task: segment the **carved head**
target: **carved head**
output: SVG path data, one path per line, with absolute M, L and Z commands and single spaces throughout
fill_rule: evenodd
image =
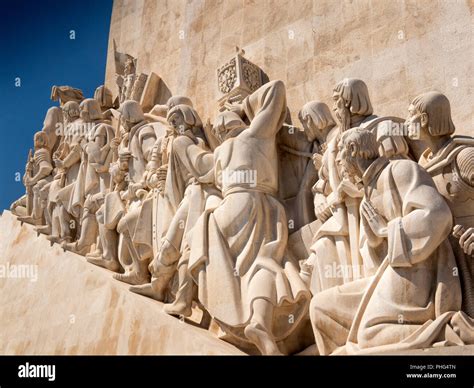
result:
M 145 118 L 142 108 L 138 102 L 133 100 L 125 100 L 121 105 L 118 110 L 121 115 L 121 123 L 124 128 L 128 131 L 135 125 L 146 119 Z
M 187 130 L 191 130 L 202 127 L 202 122 L 197 112 L 189 105 L 179 104 L 170 109 L 167 114 L 167 120 L 169 124 L 175 132 L 177 134 L 183 134 Z
M 47 148 L 48 143 L 48 139 L 46 133 L 41 131 L 37 132 L 36 132 L 34 136 L 34 146 L 35 150 L 38 150 L 43 148 Z
M 342 131 L 344 131 L 350 128 L 351 117 L 356 115 L 363 116 L 369 116 L 374 112 L 370 100 L 367 86 L 364 81 L 354 78 L 346 78 L 337 84 L 333 90 L 333 107 L 337 120 L 340 122 Z
M 107 109 L 113 106 L 113 97 L 111 91 L 104 85 L 99 85 L 101 86 L 97 87 L 94 93 L 94 99 L 95 99 L 100 102 L 99 103 L 102 109 Z
M 313 142 L 316 138 L 318 133 L 325 134 L 336 124 L 327 105 L 321 102 L 315 101 L 306 103 L 297 115 L 303 127 L 309 142 Z
M 212 130 L 214 135 L 216 136 L 220 143 L 224 142 L 228 137 L 232 137 L 232 134 L 237 134 L 241 132 L 237 131 L 246 127 L 245 123 L 237 113 L 230 111 L 225 111 L 219 114 L 218 114 L 214 122 L 213 128 Z
M 124 66 L 124 74 L 126 75 L 135 74 L 136 71 L 135 66 L 135 62 L 133 57 L 129 55 L 127 55 Z
M 109 168 L 109 172 L 111 176 L 114 183 L 118 184 L 122 182 L 125 178 L 126 173 L 126 169 L 125 169 L 121 166 L 120 162 L 115 162 L 110 164 Z
M 103 118 L 100 106 L 98 101 L 92 98 L 88 98 L 81 102 L 80 106 L 80 115 L 81 119 L 85 122 L 92 122 L 96 120 L 99 120 Z
M 168 111 L 177 105 L 187 105 L 191 107 L 193 107 L 192 101 L 188 98 L 189 97 L 179 95 L 177 96 L 173 96 L 169 98 L 166 104 Z
M 62 108 L 64 115 L 64 116 L 66 123 L 70 123 L 79 118 L 80 114 L 80 109 L 79 104 L 75 101 L 70 101 L 66 103 L 65 103 L 63 107 Z
M 408 109 L 409 113 L 406 122 L 409 137 L 413 139 L 417 138 L 421 140 L 431 137 L 442 136 L 448 136 L 454 133 L 455 127 L 452 121 L 450 105 L 448 98 L 442 93 L 431 91 L 417 96 L 411 103 Z
M 362 128 L 356 127 L 343 133 L 338 144 L 338 154 L 336 160 L 337 163 L 341 166 L 343 174 L 352 177 L 362 178 L 363 174 L 368 167 L 379 155 L 378 150 L 379 146 L 376 139 L 376 135 L 372 132 Z

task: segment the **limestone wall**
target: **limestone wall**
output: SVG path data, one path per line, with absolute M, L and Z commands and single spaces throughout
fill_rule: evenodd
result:
M 138 57 L 138 70 L 145 72 L 153 71 L 160 75 L 173 94 L 185 94 L 192 98 L 203 119 L 214 117 L 217 94 L 216 69 L 235 53 L 235 46 L 243 47 L 248 59 L 261 67 L 271 79 L 281 79 L 287 84 L 288 102 L 294 121 L 298 111 L 305 102 L 316 99 L 331 103 L 331 90 L 336 82 L 345 77 L 358 77 L 367 81 L 376 113 L 405 116 L 409 101 L 418 93 L 432 89 L 444 92 L 451 100 L 454 119 L 459 133 L 474 134 L 473 101 L 473 18 L 474 0 L 205 0 L 115 0 L 111 24 L 106 79 L 106 84 L 115 91 L 112 39 L 116 40 L 119 49 Z

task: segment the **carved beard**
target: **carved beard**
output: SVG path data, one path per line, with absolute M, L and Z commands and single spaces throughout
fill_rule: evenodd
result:
M 351 119 L 351 114 L 349 109 L 345 107 L 342 111 L 337 113 L 337 117 L 340 123 L 341 132 L 344 132 L 350 129 Z
M 349 155 L 347 155 L 341 162 L 341 172 L 343 177 L 351 178 L 349 179 L 352 181 L 356 181 L 361 179 L 360 172 L 356 162 L 356 158 Z

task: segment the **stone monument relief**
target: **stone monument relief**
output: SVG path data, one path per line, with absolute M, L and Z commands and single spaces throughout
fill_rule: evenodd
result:
M 190 9 L 199 17 L 201 41 L 189 43 L 190 63 L 176 63 L 176 74 L 168 76 L 173 54 L 165 51 L 156 63 L 140 47 L 141 42 L 120 44 L 117 23 L 112 24 L 106 81 L 90 98 L 71 86 L 52 86 L 51 100 L 59 102 L 45 113 L 43 128 L 35 133 L 22 178 L 26 193 L 11 205 L 10 212 L 63 251 L 82 256 L 91 268 L 104 267 L 110 282 L 126 288 L 137 298 L 154 302 L 150 306 L 184 322 L 180 329 L 195 326 L 244 353 L 268 355 L 397 354 L 426 348 L 461 348 L 474 344 L 474 138 L 465 134 L 474 132 L 465 107 L 457 108 L 445 83 L 420 76 L 409 98 L 386 94 L 387 85 L 377 85 L 386 62 L 366 71 L 339 64 L 350 39 L 333 48 L 334 74 L 328 77 L 332 60 L 323 47 L 331 41 L 330 25 L 320 53 L 311 51 L 316 66 L 305 66 L 304 42 L 280 62 L 272 49 L 271 28 L 259 47 L 260 32 L 246 31 L 251 19 L 247 2 L 216 2 L 215 10 L 206 2 L 188 1 Z M 264 29 L 270 18 L 297 35 L 295 39 L 311 39 L 313 25 L 322 23 L 332 1 L 308 2 L 294 2 L 285 25 L 277 16 L 287 11 L 265 8 Z M 135 7 L 119 0 L 114 5 L 113 20 L 127 7 L 133 8 L 129 16 L 154 11 L 150 1 Z M 208 43 L 234 28 L 239 34 L 231 46 L 227 38 L 215 54 Z M 216 36 L 208 25 L 219 12 L 229 25 Z M 386 69 L 392 84 L 408 82 L 398 70 Z M 207 46 L 200 65 L 195 65 L 193 44 Z M 302 84 L 294 81 L 300 77 L 319 81 Z M 291 64 L 295 55 L 300 57 L 299 65 Z M 188 68 L 189 80 L 179 74 Z M 165 21 L 162 26 L 165 35 L 170 27 Z M 366 1 L 357 1 L 363 12 Z M 306 25 L 307 13 L 314 18 Z

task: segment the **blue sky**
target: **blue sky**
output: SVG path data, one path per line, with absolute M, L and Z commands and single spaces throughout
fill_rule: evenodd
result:
M 29 148 L 33 147 L 33 134 L 41 129 L 47 108 L 58 104 L 50 100 L 51 85 L 68 85 L 81 89 L 86 97 L 92 97 L 95 89 L 104 82 L 108 38 L 112 5 L 112 0 L 0 0 L 2 8 L 0 28 L 0 50 L 2 57 L 0 67 L 0 131 L 2 135 L 0 146 L 0 209 L 9 208 L 10 203 L 25 193 L 21 181 L 15 181 L 16 172 L 23 174 Z M 18 76 L 21 80 L 21 87 L 15 87 L 15 80 Z M 75 39 L 70 39 L 70 30 L 75 30 Z

